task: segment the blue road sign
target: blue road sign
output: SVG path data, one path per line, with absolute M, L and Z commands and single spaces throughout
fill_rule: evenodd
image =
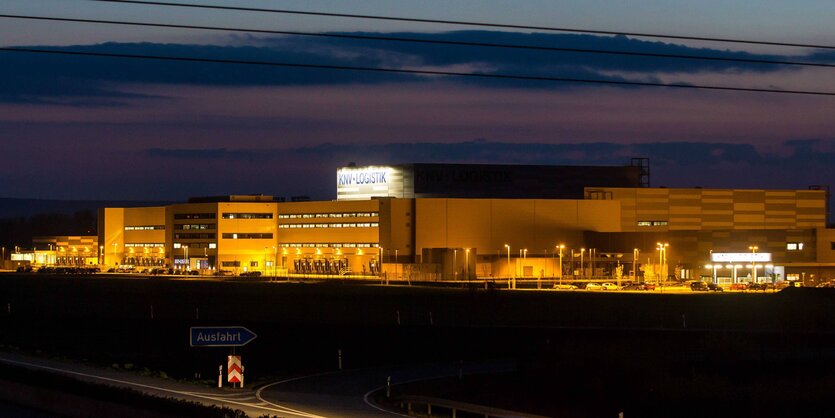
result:
M 190 327 L 190 345 L 193 347 L 236 347 L 245 345 L 257 337 L 255 333 L 244 327 Z

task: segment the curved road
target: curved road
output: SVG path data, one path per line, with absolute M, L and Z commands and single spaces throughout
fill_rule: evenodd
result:
M 385 389 L 387 378 L 391 377 L 391 386 L 414 381 L 465 374 L 514 370 L 515 366 L 512 362 L 494 362 L 474 364 L 458 363 L 429 364 L 327 372 L 285 379 L 270 383 L 251 389 L 211 388 L 112 369 L 41 358 L 17 353 L 0 352 L 0 362 L 12 365 L 66 375 L 85 381 L 135 389 L 152 395 L 170 397 L 193 401 L 208 405 L 219 405 L 241 410 L 254 417 L 266 414 L 290 417 L 320 418 L 341 417 L 388 417 L 405 415 L 382 410 L 369 401 L 370 394 L 377 390 Z

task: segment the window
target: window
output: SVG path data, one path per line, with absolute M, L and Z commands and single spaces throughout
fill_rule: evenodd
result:
M 258 262 L 256 261 L 251 261 L 250 263 L 250 267 L 256 267 L 258 266 Z
M 175 225 L 175 229 L 180 230 L 203 230 L 216 229 L 216 224 L 183 224 L 181 225 Z
M 213 233 L 175 233 L 174 236 L 175 239 L 214 239 L 217 235 Z
M 216 249 L 217 247 L 217 243 L 209 243 L 209 244 L 208 248 L 212 249 Z
M 222 216 L 223 219 L 273 219 L 273 213 L 223 213 Z
M 270 233 L 223 233 L 222 236 L 223 239 L 272 239 L 274 234 Z
M 125 231 L 144 230 L 164 230 L 166 226 L 162 225 L 154 225 L 150 226 L 125 226 L 124 229 Z
M 174 214 L 174 219 L 216 219 L 216 213 L 193 213 L 191 214 Z
M 637 221 L 637 226 L 666 226 L 668 225 L 668 221 Z
M 182 244 L 180 243 L 174 243 L 173 246 L 173 248 L 177 249 L 181 248 Z
M 221 264 L 222 267 L 240 267 L 240 261 L 222 261 Z
M 789 251 L 799 251 L 803 250 L 804 244 L 801 242 L 787 242 L 786 245 L 786 249 Z M 832 245 L 835 246 L 835 244 Z

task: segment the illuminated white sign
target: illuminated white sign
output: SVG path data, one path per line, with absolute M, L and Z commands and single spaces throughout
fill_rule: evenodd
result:
M 364 167 L 344 167 L 337 170 L 337 200 L 349 200 L 368 199 L 372 197 L 403 197 L 403 175 L 397 168 L 385 166 L 368 166 Z
M 715 252 L 711 254 L 711 261 L 716 262 L 771 262 L 772 258 L 772 253 L 753 253 L 749 252 L 745 253 L 717 253 Z
M 389 181 L 387 178 L 390 170 L 386 168 L 380 168 L 370 167 L 368 168 L 359 170 L 341 169 L 337 171 L 337 186 L 363 185 L 370 184 L 385 184 Z

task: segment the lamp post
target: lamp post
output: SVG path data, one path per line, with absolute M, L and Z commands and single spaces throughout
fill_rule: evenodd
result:
M 470 280 L 469 273 L 469 257 L 470 249 L 468 248 L 466 249 L 465 250 L 465 274 L 468 281 Z
M 507 269 L 509 278 L 511 277 L 510 266 L 510 251 L 511 249 L 509 245 L 507 244 L 505 244 L 505 246 L 507 250 Z M 510 285 L 510 278 L 509 280 L 508 279 Z
M 562 250 L 566 247 L 562 244 L 561 243 L 558 247 L 559 251 L 559 277 L 560 285 L 562 285 L 563 269 L 563 254 Z
M 277 275 L 277 246 L 273 246 L 274 253 L 273 268 L 273 277 L 276 277 Z
M 754 245 L 755 246 L 749 246 L 749 250 L 751 250 L 752 256 L 752 283 L 756 283 L 757 281 L 757 272 L 756 257 L 756 253 L 758 249 L 758 246 Z
M 396 278 L 399 278 L 398 274 L 399 270 L 398 266 L 399 262 L 399 249 L 396 248 L 395 251 L 395 274 Z
M 118 260 L 117 253 L 117 249 L 118 242 L 115 242 L 112 244 L 114 248 L 114 259 L 117 260 Z
M 581 277 L 583 279 L 585 279 L 584 258 L 584 256 L 585 248 L 581 248 L 580 257 Z
M 659 284 L 662 279 L 666 282 L 666 252 L 669 245 L 668 243 L 663 243 L 657 242 L 657 249 L 659 252 L 659 262 L 661 273 L 660 271 Z
M 453 266 L 452 265 L 453 271 L 453 279 L 456 280 L 457 280 L 457 269 L 456 265 L 457 261 L 457 249 L 454 249 L 454 253 Z
M 633 251 L 633 282 L 637 282 L 637 271 L 639 256 L 640 251 L 638 248 L 634 248 Z

